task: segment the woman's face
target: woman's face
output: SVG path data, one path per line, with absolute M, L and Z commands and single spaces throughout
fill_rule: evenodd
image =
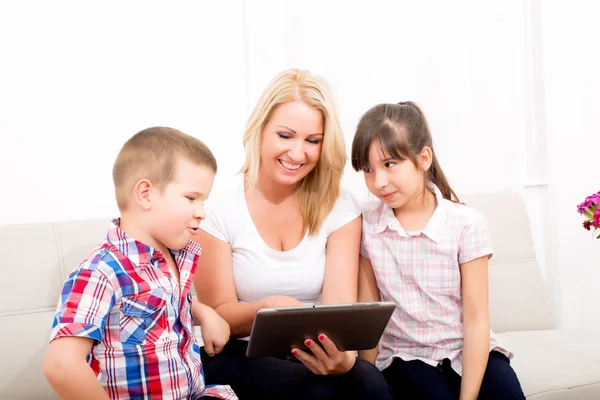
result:
M 266 174 L 273 181 L 282 185 L 290 186 L 298 184 L 317 164 L 321 152 L 324 130 L 323 117 L 320 111 L 299 101 L 283 103 L 274 110 L 262 133 L 260 168 L 261 174 Z

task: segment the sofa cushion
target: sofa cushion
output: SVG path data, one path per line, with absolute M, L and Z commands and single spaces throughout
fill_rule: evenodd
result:
M 600 349 L 598 345 L 600 335 L 558 330 L 544 330 L 542 331 L 523 331 L 502 333 L 498 335 L 505 346 L 516 355 L 511 362 L 519 378 L 524 392 L 528 399 L 542 400 L 561 399 L 600 399 Z

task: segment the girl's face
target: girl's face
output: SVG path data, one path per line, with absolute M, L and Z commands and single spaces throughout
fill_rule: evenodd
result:
M 263 130 L 262 135 L 260 166 L 260 174 L 268 176 L 272 181 L 282 185 L 290 186 L 298 184 L 317 164 L 321 152 L 324 130 L 323 117 L 320 111 L 299 101 L 283 103 L 275 109 Z
M 366 184 L 370 192 L 394 209 L 398 209 L 408 204 L 412 203 L 423 193 L 424 187 L 424 172 L 429 168 L 431 157 L 431 152 L 428 147 L 425 147 L 419 156 L 419 161 L 422 162 L 421 166 L 416 166 L 411 160 L 407 159 L 402 161 L 390 158 L 386 156 L 378 140 L 374 140 L 370 146 L 369 151 L 369 168 L 364 171 L 364 176 Z

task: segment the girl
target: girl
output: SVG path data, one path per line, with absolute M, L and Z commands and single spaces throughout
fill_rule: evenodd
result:
M 396 104 L 379 104 L 368 111 L 361 117 L 352 146 L 352 166 L 357 171 L 363 171 L 367 188 L 380 200 L 363 212 L 359 289 L 359 301 L 393 301 L 398 305 L 382 337 L 379 355 L 375 349 L 360 355 L 372 361 L 381 369 L 392 390 L 394 398 L 453 399 L 524 399 L 518 379 L 509 362 L 513 355 L 501 346 L 496 336 L 490 331 L 488 303 L 488 260 L 492 255 L 486 222 L 482 214 L 461 204 L 448 183 L 433 150 L 431 135 L 424 114 L 414 102 Z

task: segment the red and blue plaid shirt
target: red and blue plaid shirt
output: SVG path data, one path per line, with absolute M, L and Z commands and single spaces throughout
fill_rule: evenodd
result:
M 171 252 L 180 272 L 180 282 L 176 282 L 161 252 L 135 240 L 119 228 L 119 222 L 116 218 L 111 225 L 106 240 L 95 249 L 66 280 L 54 319 L 51 340 L 66 336 L 91 338 L 95 341 L 87 360 L 111 399 L 196 399 L 207 396 L 225 399 L 238 399 L 228 386 L 205 387 L 203 370 L 198 347 L 193 331 L 191 286 L 197 260 L 201 252 L 200 246 L 192 240 L 183 250 Z

